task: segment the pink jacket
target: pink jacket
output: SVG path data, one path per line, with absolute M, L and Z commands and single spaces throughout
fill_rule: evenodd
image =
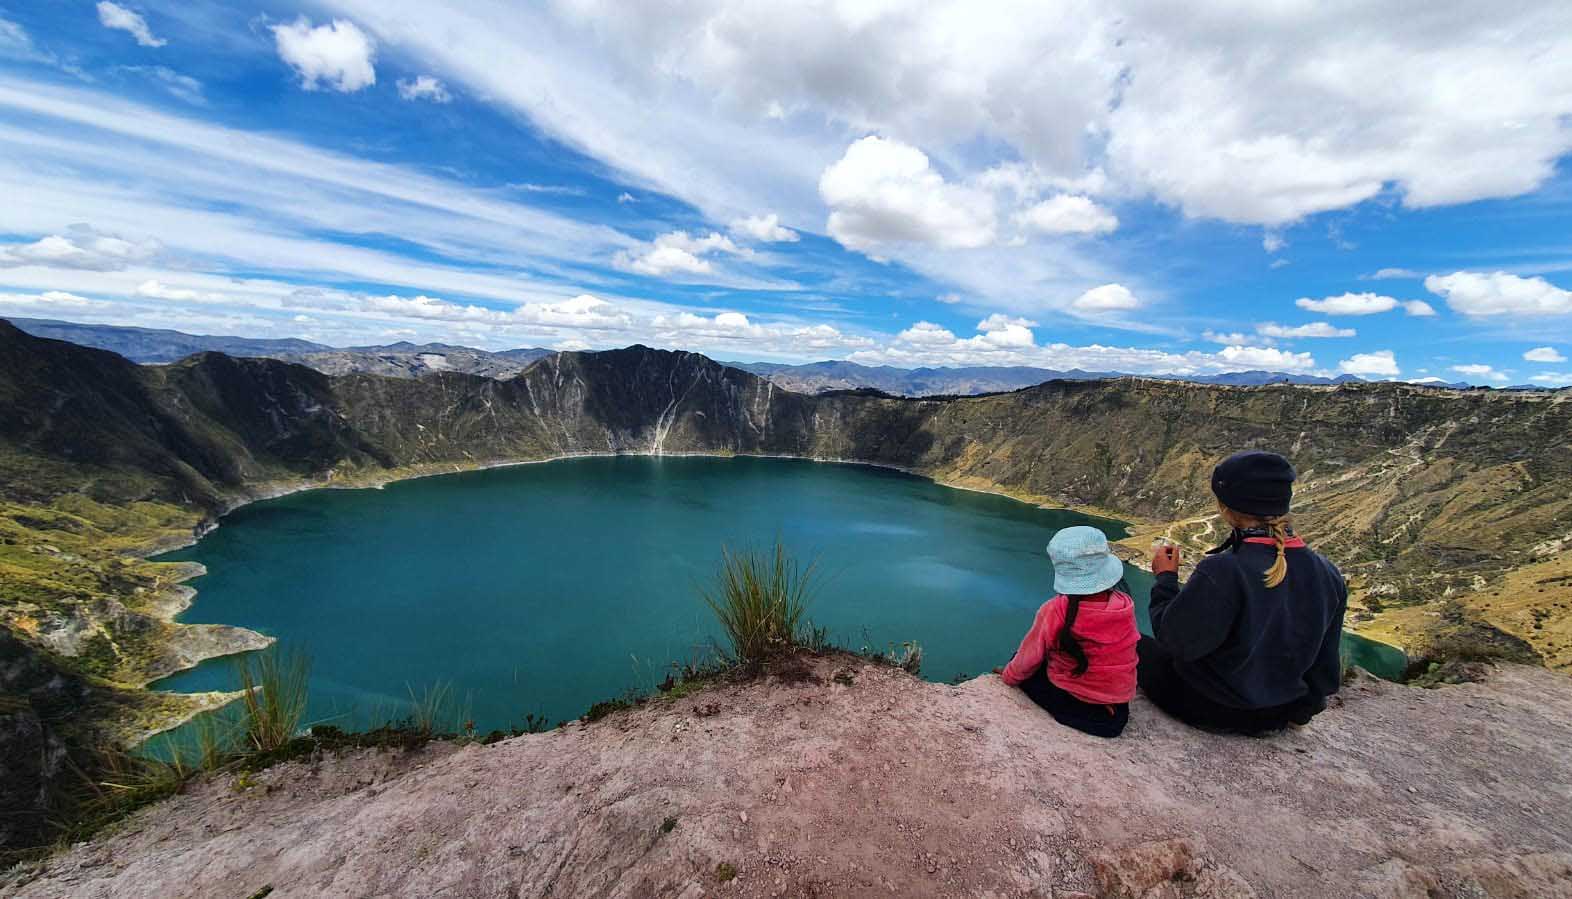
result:
M 1018 685 L 1030 678 L 1047 658 L 1047 674 L 1049 681 L 1084 702 L 1096 704 L 1114 704 L 1129 702 L 1136 693 L 1137 644 L 1139 637 L 1132 597 L 1120 591 L 1109 591 L 1104 598 L 1081 600 L 1073 631 L 1087 657 L 1089 668 L 1079 676 L 1073 675 L 1076 659 L 1057 648 L 1058 637 L 1064 621 L 1069 599 L 1060 594 L 1042 605 L 1013 659 L 1002 671 L 1002 678 L 1007 684 Z

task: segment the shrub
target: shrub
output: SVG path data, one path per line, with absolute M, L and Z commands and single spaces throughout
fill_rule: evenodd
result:
M 804 566 L 789 557 L 783 545 L 777 540 L 771 552 L 752 550 L 734 553 L 724 549 L 721 569 L 713 586 L 701 594 L 720 622 L 728 638 L 732 659 L 744 669 L 756 669 L 773 656 L 794 647 L 813 635 L 805 632 L 805 612 L 815 585 L 816 566 L 811 563 Z
M 287 744 L 299 731 L 306 710 L 310 667 L 309 657 L 297 651 L 281 649 L 276 645 L 266 650 L 243 657 L 238 661 L 238 673 L 241 690 L 242 718 L 246 744 L 250 750 L 261 753 L 271 752 Z

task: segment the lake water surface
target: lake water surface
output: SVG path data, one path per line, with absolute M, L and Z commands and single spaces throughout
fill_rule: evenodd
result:
M 915 639 L 924 649 L 922 676 L 935 680 L 985 672 L 1007 661 L 1039 605 L 1054 593 L 1045 545 L 1058 528 L 1089 523 L 1118 538 L 1121 525 L 985 494 L 941 487 L 926 479 L 871 467 L 761 458 L 603 457 L 518 466 L 406 481 L 378 490 L 318 490 L 247 505 L 195 545 L 160 558 L 203 562 L 210 573 L 190 583 L 200 592 L 181 620 L 247 626 L 309 653 L 314 667 L 309 720 L 363 726 L 406 714 L 410 693 L 444 681 L 471 704 L 471 716 L 482 731 L 517 724 L 527 712 L 555 721 L 578 716 L 593 702 L 658 683 L 670 662 L 700 658 L 719 633 L 699 591 L 715 576 L 723 547 L 768 547 L 777 537 L 798 557 L 817 560 L 821 581 L 808 615 L 842 644 L 880 647 Z M 165 690 L 234 689 L 233 662 L 214 660 L 158 683 Z M 1144 629 L 1149 574 L 1126 566 Z

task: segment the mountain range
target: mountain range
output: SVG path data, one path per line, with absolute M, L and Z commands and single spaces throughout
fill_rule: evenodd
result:
M 556 352 L 538 347 L 493 351 L 438 343 L 414 344 L 406 341 L 385 345 L 339 348 L 304 340 L 192 335 L 177 331 L 18 318 L 12 324 L 31 334 L 113 351 L 138 363 L 168 363 L 196 353 L 214 351 L 234 356 L 274 358 L 303 364 L 328 374 L 368 373 L 394 377 L 419 377 L 435 372 L 452 371 L 498 378 L 513 377 L 535 360 Z M 848 361 L 826 361 L 801 364 L 732 361 L 725 364 L 766 377 L 785 389 L 809 394 L 837 390 L 872 389 L 899 396 L 973 395 L 1017 390 L 1052 380 L 1101 380 L 1129 376 L 1115 371 L 1058 370 L 1024 366 L 987 366 L 900 368 L 889 366 L 868 366 Z M 1353 375 L 1327 377 L 1258 370 L 1211 375 L 1148 377 L 1197 383 L 1251 386 L 1270 384 L 1336 384 L 1362 380 Z M 1431 383 L 1435 386 L 1468 389 L 1468 383 Z

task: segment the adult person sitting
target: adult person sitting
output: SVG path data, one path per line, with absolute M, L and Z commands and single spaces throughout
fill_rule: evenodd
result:
M 1252 734 L 1270 733 L 1291 724 L 1304 725 L 1326 707 L 1326 699 L 1340 688 L 1341 675 L 1339 649 L 1347 596 L 1345 581 L 1337 568 L 1293 534 L 1289 515 L 1295 471 L 1287 459 L 1271 452 L 1247 451 L 1230 456 L 1215 468 L 1211 481 L 1221 519 L 1231 527 L 1230 537 L 1198 563 L 1186 584 L 1178 579 L 1179 549 L 1168 543 L 1154 552 L 1150 615 L 1155 637 L 1143 637 L 1138 644 L 1138 685 L 1157 706 L 1176 718 L 1205 729 Z

